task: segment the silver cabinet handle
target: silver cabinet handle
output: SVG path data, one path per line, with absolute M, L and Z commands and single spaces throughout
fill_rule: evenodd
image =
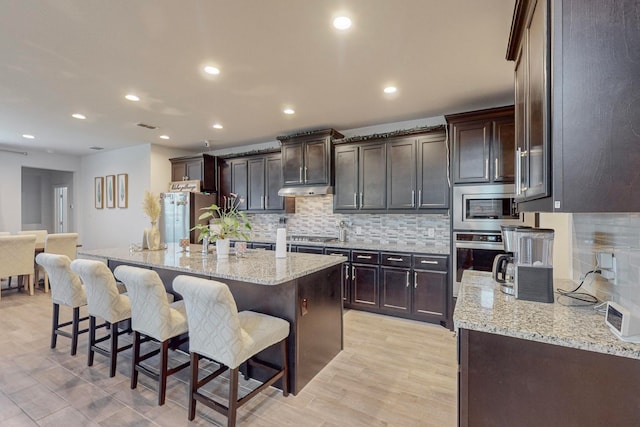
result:
M 348 281 L 349 277 L 349 266 L 345 264 L 345 277 Z
M 418 279 L 418 273 L 416 272 L 414 272 L 414 289 L 417 289 Z
M 265 209 L 267 209 L 269 205 L 268 202 L 268 196 L 265 196 Z
M 362 259 L 370 259 L 373 257 L 369 255 L 357 255 L 357 258 Z
M 388 257 L 387 260 L 389 261 L 393 261 L 402 262 L 403 260 L 403 258 L 393 257 Z
M 515 180 L 516 188 L 516 195 L 519 196 L 522 194 L 522 189 L 521 164 L 522 160 L 521 153 L 521 148 L 517 146 L 516 153 L 516 170 L 515 174 L 516 174 Z
M 299 170 L 299 183 L 302 183 L 303 182 L 302 175 L 302 167 L 300 167 Z
M 408 288 L 410 285 L 410 274 L 408 270 L 406 273 L 406 287 Z
M 411 192 L 411 207 L 415 207 L 415 192 L 413 189 Z
M 357 210 L 358 206 L 358 200 L 357 202 L 358 194 L 356 193 L 354 193 L 354 206 Z
M 307 177 L 307 168 L 305 165 L 304 170 L 304 182 L 306 183 L 308 178 Z
M 438 261 L 426 260 L 421 260 L 421 264 L 438 264 Z
M 421 207 L 422 203 L 422 190 L 419 190 L 418 193 L 418 204 L 417 202 L 418 207 Z
M 355 266 L 352 266 L 352 272 L 351 279 L 354 280 L 356 279 L 356 273 Z
M 497 180 L 499 177 L 499 162 L 497 156 L 494 160 L 494 180 Z
M 489 158 L 485 159 L 485 171 L 484 178 L 488 180 L 489 178 Z
M 360 201 L 359 206 L 359 208 L 360 210 L 363 206 L 363 194 L 361 191 L 359 194 Z

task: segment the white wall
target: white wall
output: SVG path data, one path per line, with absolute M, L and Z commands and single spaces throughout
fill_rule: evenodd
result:
M 76 156 L 50 154 L 38 152 L 31 152 L 26 156 L 18 154 L 0 152 L 0 231 L 8 231 L 14 233 L 20 230 L 22 226 L 22 210 L 21 206 L 22 194 L 22 167 L 36 168 L 61 171 L 78 172 L 80 168 L 80 157 Z M 74 186 L 72 200 L 78 200 L 77 186 Z M 75 221 L 79 217 L 76 210 L 72 215 Z M 77 172 L 74 177 L 74 182 L 78 182 Z

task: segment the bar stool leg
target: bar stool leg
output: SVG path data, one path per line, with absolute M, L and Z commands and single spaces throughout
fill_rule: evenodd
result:
M 228 427 L 235 427 L 236 423 L 236 419 L 238 399 L 238 368 L 230 370 L 229 400 L 229 405 L 227 417 L 228 417 Z
M 96 319 L 94 316 L 90 316 L 89 321 L 89 336 L 88 357 L 87 366 L 92 366 L 94 361 L 94 352 L 93 348 L 96 341 L 95 337 L 96 333 L 95 328 L 96 330 Z
M 137 365 L 139 364 L 140 356 L 140 335 L 138 331 L 134 331 L 133 354 L 132 366 L 131 379 L 131 384 L 129 388 L 134 389 L 137 387 L 138 377 Z
M 110 342 L 111 346 L 110 353 L 110 377 L 114 377 L 115 375 L 118 350 L 118 346 L 119 322 L 114 322 L 116 323 L 111 324 L 110 333 Z
M 58 303 L 53 303 L 53 304 L 52 326 L 51 343 L 50 348 L 55 348 L 57 343 L 57 333 L 59 326 L 59 312 L 60 308 Z
M 79 331 L 80 315 L 79 311 L 80 311 L 79 307 L 75 307 L 73 310 L 72 334 L 71 355 L 74 356 L 77 351 L 77 347 Z
M 190 365 L 191 372 L 189 392 L 189 406 L 188 419 L 192 421 L 194 420 L 196 411 L 196 401 L 194 395 L 197 390 L 198 377 L 199 365 L 199 356 L 197 353 L 191 352 L 191 356 Z
M 161 345 L 160 359 L 159 382 L 158 399 L 158 403 L 161 407 L 165 402 L 167 376 L 168 356 L 169 340 L 164 340 Z

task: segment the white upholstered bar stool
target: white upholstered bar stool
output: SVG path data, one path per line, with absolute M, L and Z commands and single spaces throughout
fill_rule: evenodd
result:
M 25 276 L 27 281 L 24 285 L 25 290 L 28 286 L 30 295 L 34 295 L 34 266 L 35 244 L 36 238 L 32 235 L 22 235 L 10 236 L 0 236 L 0 277 L 8 277 L 19 276 L 19 283 L 23 283 Z
M 137 388 L 138 373 L 140 372 L 159 382 L 158 391 L 158 404 L 163 405 L 165 401 L 167 377 L 189 366 L 189 361 L 171 368 L 168 367 L 168 352 L 171 340 L 173 349 L 189 340 L 185 335 L 188 331 L 187 319 L 183 301 L 177 301 L 170 304 L 163 283 L 155 271 L 147 269 L 121 265 L 114 270 L 114 274 L 117 279 L 124 283 L 131 301 L 132 327 L 134 334 L 131 379 L 131 389 Z M 161 348 L 142 355 L 140 353 L 140 344 L 152 339 L 160 342 Z M 152 370 L 140 363 L 160 353 L 160 365 L 157 371 Z M 141 334 L 146 338 L 141 340 Z
M 92 366 L 95 352 L 109 358 L 110 364 L 110 377 L 114 377 L 116 372 L 117 354 L 132 347 L 132 343 L 118 348 L 118 337 L 123 334 L 131 332 L 127 321 L 131 319 L 131 304 L 128 296 L 120 294 L 111 270 L 103 262 L 91 260 L 78 259 L 71 262 L 71 269 L 80 276 L 84 284 L 87 297 L 87 308 L 89 316 L 88 366 Z M 96 340 L 96 330 L 106 324 L 96 326 L 96 318 L 103 318 L 110 326 L 110 333 Z M 102 349 L 97 345 L 107 340 L 110 340 L 109 350 Z
M 59 254 L 68 256 L 71 261 L 76 260 L 77 250 L 77 245 L 78 233 L 55 233 L 53 234 L 49 234 L 45 236 L 44 247 L 44 252 L 47 253 Z M 44 288 L 46 294 L 49 290 L 49 281 L 46 272 L 42 268 Z M 41 270 L 40 268 L 36 268 L 35 273 L 35 284 L 39 283 L 39 274 Z
M 41 253 L 36 256 L 36 262 L 45 268 L 50 281 L 51 295 L 53 303 L 52 333 L 51 336 L 51 348 L 55 348 L 57 343 L 57 336 L 61 335 L 71 339 L 71 355 L 76 355 L 78 339 L 79 334 L 87 332 L 88 329 L 79 330 L 80 322 L 88 319 L 88 317 L 80 318 L 80 307 L 86 306 L 87 302 L 86 292 L 79 276 L 70 269 L 70 259 L 65 255 Z M 64 305 L 73 309 L 73 318 L 70 322 L 59 323 L 60 305 Z M 71 326 L 72 332 L 70 333 L 60 328 Z
M 288 337 L 290 330 L 289 322 L 283 319 L 251 311 L 243 311 L 238 313 L 235 301 L 227 285 L 220 282 L 188 276 L 180 275 L 173 280 L 173 288 L 183 296 L 186 305 L 190 334 L 191 373 L 190 378 L 188 420 L 194 420 L 197 401 L 227 416 L 229 427 L 235 426 L 237 409 L 261 391 L 282 378 L 282 388 L 284 397 L 288 395 Z M 238 367 L 245 362 L 265 368 L 274 374 L 258 387 L 242 398 L 238 399 Z M 229 400 L 225 407 L 197 390 L 228 369 L 230 370 Z M 260 351 L 280 343 L 282 355 L 282 368 L 277 368 L 254 358 Z M 222 365 L 219 369 L 200 380 L 198 378 L 198 364 L 201 357 L 208 358 Z

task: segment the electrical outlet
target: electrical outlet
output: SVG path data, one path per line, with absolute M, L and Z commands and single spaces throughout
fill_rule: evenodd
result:
M 430 238 L 435 238 L 435 228 L 431 227 L 430 227 L 428 228 L 427 229 L 427 237 Z
M 362 233 L 362 227 L 358 226 L 356 228 L 355 226 L 355 231 L 356 235 L 361 235 Z

